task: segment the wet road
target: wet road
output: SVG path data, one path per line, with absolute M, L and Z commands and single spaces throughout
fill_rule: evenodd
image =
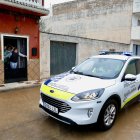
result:
M 140 140 L 140 103 L 136 103 L 130 107 L 124 110 L 120 113 L 114 126 L 111 130 L 104 132 L 97 131 L 96 129 L 92 127 L 88 128 L 87 127 L 83 128 L 74 128 L 67 125 L 65 125 L 49 117 L 45 116 L 42 115 L 39 111 L 38 105 L 39 97 L 39 88 L 31 88 L 33 89 L 15 90 L 17 91 L 6 92 L 0 93 L 0 140 Z

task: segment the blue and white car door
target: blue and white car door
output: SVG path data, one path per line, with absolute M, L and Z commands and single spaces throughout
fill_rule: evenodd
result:
M 137 75 L 137 80 L 136 78 L 138 92 L 136 93 L 140 95 L 140 59 L 137 59 L 136 61 L 136 65 Z
M 137 60 L 135 59 L 136 60 L 131 60 L 127 66 L 126 70 L 124 74 L 124 75 L 131 74 L 136 75 L 137 78 L 135 79 L 137 80 L 131 81 L 124 80 L 123 83 L 124 88 L 123 93 L 124 97 L 123 99 L 123 103 L 122 107 L 123 106 L 126 104 L 135 97 L 136 93 L 137 94 L 140 87 L 140 74 L 137 73 L 137 69 L 136 64 Z

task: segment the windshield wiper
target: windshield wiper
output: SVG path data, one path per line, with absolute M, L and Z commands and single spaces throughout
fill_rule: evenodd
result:
M 76 71 L 72 71 L 74 72 L 74 74 L 84 75 L 83 72 Z
M 71 71 L 75 74 L 77 74 L 86 76 L 93 77 L 101 79 L 107 79 L 105 77 L 93 75 L 82 73 L 84 72 L 75 71 Z
M 105 77 L 97 76 L 96 75 L 84 74 L 86 76 L 93 77 L 101 79 L 105 79 Z

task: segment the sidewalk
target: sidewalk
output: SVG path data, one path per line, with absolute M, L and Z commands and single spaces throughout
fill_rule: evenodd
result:
M 0 92 L 2 92 L 12 90 L 19 89 L 28 88 L 40 86 L 43 81 L 39 81 L 37 80 L 35 81 L 25 81 L 21 82 L 9 83 L 0 85 Z

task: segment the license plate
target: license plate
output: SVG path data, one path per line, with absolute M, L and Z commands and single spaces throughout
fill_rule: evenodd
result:
M 58 108 L 55 107 L 45 102 L 43 102 L 43 106 L 48 109 L 55 113 L 58 113 Z

